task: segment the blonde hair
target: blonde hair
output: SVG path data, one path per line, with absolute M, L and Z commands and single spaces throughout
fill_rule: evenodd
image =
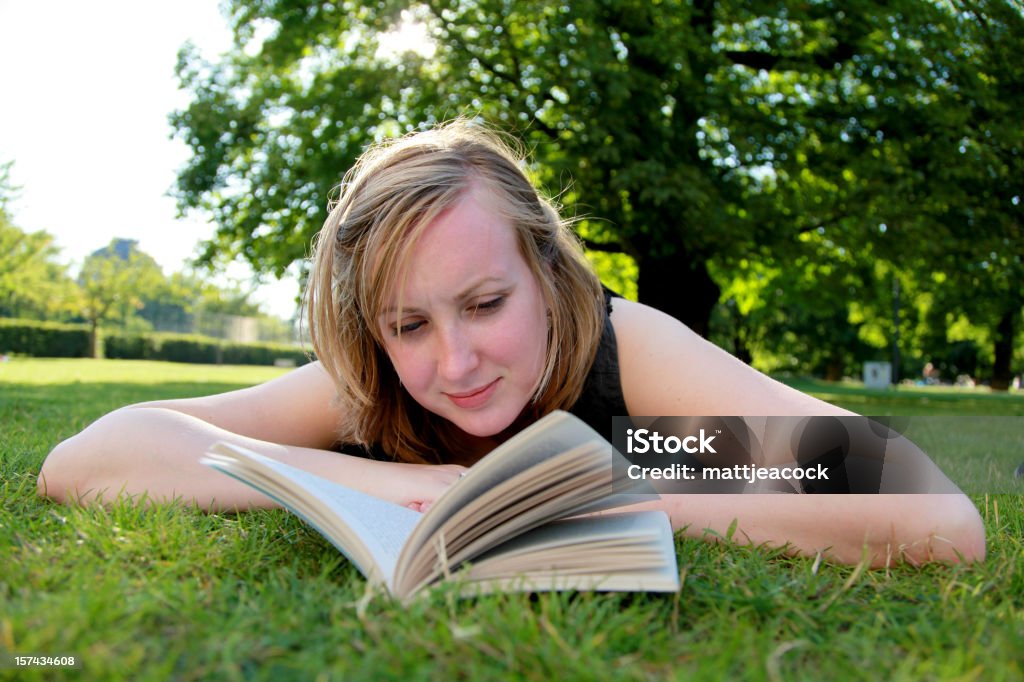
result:
M 499 199 L 496 203 L 515 230 L 520 252 L 538 282 L 550 315 L 547 358 L 530 410 L 535 416 L 572 406 L 579 397 L 599 343 L 605 315 L 601 286 L 567 221 L 562 219 L 551 201 L 542 197 L 523 172 L 523 157 L 492 130 L 465 120 L 460 120 L 369 148 L 346 175 L 323 228 L 316 237 L 307 294 L 309 328 L 315 353 L 335 384 L 343 414 L 339 442 L 369 447 L 378 446 L 396 459 L 411 462 L 441 461 L 457 440 L 453 425 L 419 406 L 402 387 L 386 353 L 376 320 L 391 296 L 418 236 L 439 214 L 455 204 L 478 181 Z

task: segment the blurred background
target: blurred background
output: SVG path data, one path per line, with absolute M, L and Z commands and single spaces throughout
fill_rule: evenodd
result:
M 1022 184 L 1024 176 L 1024 6 L 1019 0 L 850 2 L 600 1 L 303 2 L 299 0 L 53 3 L 0 1 L 0 93 L 0 316 L 11 321 L 84 325 L 93 332 L 88 353 L 102 354 L 101 337 L 176 333 L 285 344 L 296 339 L 295 310 L 311 239 L 322 223 L 331 191 L 367 144 L 459 116 L 479 118 L 524 142 L 535 181 L 573 217 L 590 256 L 608 286 L 672 314 L 732 353 L 766 372 L 888 385 L 892 383 L 979 385 L 1001 392 L 1018 386 L 1024 364 Z

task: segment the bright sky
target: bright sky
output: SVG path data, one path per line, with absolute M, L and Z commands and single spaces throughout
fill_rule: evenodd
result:
M 45 230 L 56 237 L 64 262 L 80 265 L 85 256 L 117 237 L 139 240 L 140 248 L 155 258 L 167 274 L 181 269 L 200 241 L 213 235 L 215 227 L 198 216 L 183 220 L 175 219 L 175 203 L 167 194 L 189 152 L 183 143 L 171 140 L 167 115 L 188 100 L 177 88 L 173 70 L 178 49 L 189 38 L 210 58 L 228 48 L 231 36 L 214 0 L 0 0 L 0 163 L 14 160 L 12 182 L 21 186 L 20 198 L 11 206 L 15 224 L 25 231 Z M 254 297 L 270 312 L 286 318 L 292 316 L 297 283 L 288 281 L 262 286 Z

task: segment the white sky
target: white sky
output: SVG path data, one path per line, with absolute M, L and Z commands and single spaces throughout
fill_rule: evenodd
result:
M 176 90 L 174 67 L 178 49 L 189 38 L 210 58 L 229 47 L 230 34 L 214 0 L 0 0 L 0 162 L 14 161 L 11 181 L 22 188 L 11 209 L 16 225 L 26 231 L 45 230 L 56 237 L 64 262 L 80 265 L 85 256 L 117 237 L 139 240 L 139 247 L 156 259 L 167 274 L 181 269 L 195 252 L 198 241 L 211 236 L 216 228 L 198 216 L 177 221 L 174 201 L 167 194 L 189 153 L 184 143 L 171 140 L 167 114 L 188 102 L 185 94 Z M 297 283 L 288 281 L 263 285 L 254 297 L 270 312 L 288 318 L 293 312 Z M 232 276 L 243 276 L 241 267 Z

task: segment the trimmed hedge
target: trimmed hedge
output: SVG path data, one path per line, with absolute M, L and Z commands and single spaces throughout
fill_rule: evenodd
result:
M 222 343 L 218 340 L 206 337 L 198 336 L 174 335 L 176 336 L 162 336 L 159 340 L 156 359 L 174 362 L 180 362 L 206 364 L 221 364 L 220 350 Z
M 300 348 L 287 345 L 263 343 L 240 344 L 204 336 L 161 333 L 135 334 L 108 333 L 102 336 L 103 356 L 113 359 L 137 359 L 208 364 L 273 365 L 280 361 L 301 365 L 311 361 L 310 356 Z M 89 357 L 89 332 L 87 326 L 22 320 L 0 319 L 0 353 L 10 352 L 38 357 Z
M 0 319 L 0 353 L 14 353 L 40 357 L 90 357 L 90 336 L 88 328 L 84 325 L 79 325 L 11 319 Z
M 253 343 L 243 344 L 227 342 L 222 345 L 222 363 L 227 364 L 252 365 L 273 365 L 279 361 L 289 361 L 298 366 L 308 363 L 313 358 L 300 348 L 267 343 Z
M 135 334 L 110 334 L 103 337 L 103 356 L 110 359 L 155 359 L 157 353 L 156 349 L 157 345 L 153 335 Z

